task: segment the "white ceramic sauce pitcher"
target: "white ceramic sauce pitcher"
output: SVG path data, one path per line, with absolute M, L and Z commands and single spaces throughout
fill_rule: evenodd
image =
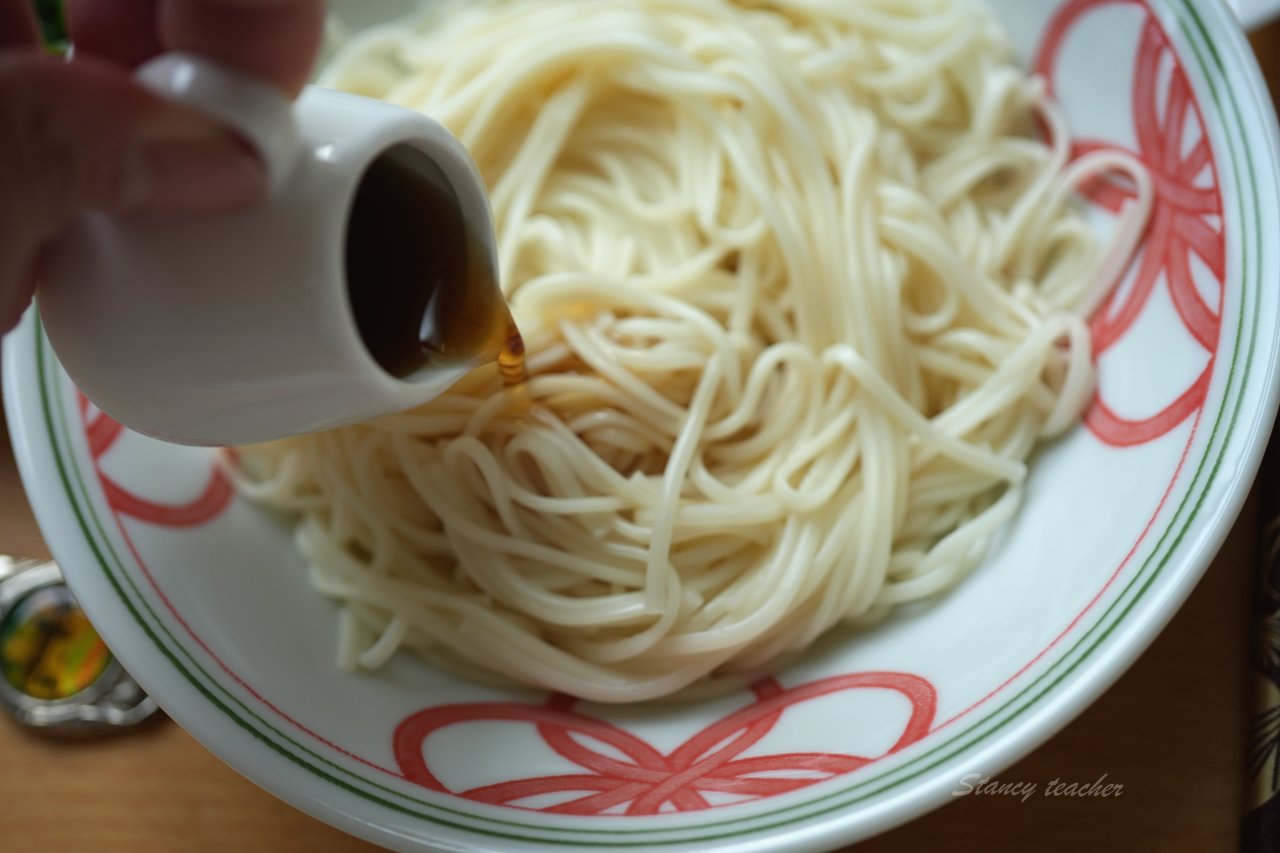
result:
M 410 148 L 427 156 L 449 182 L 480 257 L 496 265 L 492 217 L 481 176 L 463 146 L 438 123 L 413 111 L 362 97 L 309 86 L 294 104 L 268 84 L 194 56 L 169 53 L 140 68 L 139 81 L 162 96 L 203 110 L 239 132 L 263 156 L 271 185 L 266 201 L 248 209 L 198 216 L 82 216 L 51 248 L 36 300 L 46 333 L 61 362 L 78 387 L 102 410 L 135 431 L 178 443 L 214 445 L 247 444 L 338 426 L 413 407 L 440 394 L 469 369 L 465 364 L 423 368 L 401 379 L 380 368 L 361 339 L 348 298 L 343 256 L 348 215 L 363 174 L 375 160 Z

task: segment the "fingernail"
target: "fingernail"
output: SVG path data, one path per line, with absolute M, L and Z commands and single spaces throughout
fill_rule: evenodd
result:
M 262 163 L 246 146 L 228 132 L 202 121 L 198 124 L 176 123 L 151 129 L 135 140 L 127 163 L 121 191 L 121 209 L 130 212 L 196 212 L 228 209 L 255 201 L 265 192 L 266 176 Z

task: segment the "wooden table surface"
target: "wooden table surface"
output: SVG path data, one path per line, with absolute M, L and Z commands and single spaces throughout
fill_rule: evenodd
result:
M 859 853 L 935 849 L 966 851 L 1225 851 L 1235 849 L 1243 796 L 1242 761 L 1249 684 L 1246 671 L 1250 580 L 1256 549 L 1257 503 L 1251 499 L 1210 571 L 1167 629 L 1126 675 L 1075 721 L 1024 760 L 998 774 L 1000 781 L 1037 783 L 1041 791 L 1053 780 L 1090 783 L 1105 774 L 1107 782 L 1124 785 L 1120 797 L 1075 799 L 1036 796 L 1023 803 L 1011 797 L 965 796 L 914 822 L 858 846 Z M 0 849 L 7 851 L 314 851 L 321 853 L 374 849 L 297 811 L 254 786 L 211 755 L 171 721 L 162 720 L 128 736 L 95 743 L 62 743 L 35 738 L 0 720 Z M 48 554 L 19 485 L 5 435 L 0 438 L 0 552 L 38 556 Z M 1280 91 L 1280 26 L 1256 32 L 1252 40 L 1275 93 Z

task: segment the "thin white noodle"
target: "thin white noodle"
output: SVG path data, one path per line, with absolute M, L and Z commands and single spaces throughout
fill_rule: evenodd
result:
M 1016 69 L 996 21 L 972 0 L 481 0 L 354 37 L 335 53 L 324 82 L 407 105 L 441 119 L 470 147 L 492 192 L 504 288 L 529 349 L 530 382 L 505 389 L 494 367 L 480 368 L 426 407 L 359 426 L 242 451 L 241 486 L 251 498 L 297 514 L 297 540 L 318 590 L 343 602 L 338 660 L 343 667 L 379 667 L 401 646 L 438 660 L 600 701 L 647 700 L 705 680 L 741 678 L 792 654 L 838 623 L 871 624 L 897 604 L 940 594 L 979 563 L 995 530 L 1016 512 L 1033 446 L 1073 425 L 1093 390 L 1087 317 L 1123 273 L 1144 232 L 1152 205 L 1152 181 L 1138 162 L 1120 153 L 1094 153 L 1072 162 L 1065 119 L 1038 82 Z M 1128 181 L 1135 193 L 1101 246 L 1073 200 L 1079 188 L 1101 177 Z

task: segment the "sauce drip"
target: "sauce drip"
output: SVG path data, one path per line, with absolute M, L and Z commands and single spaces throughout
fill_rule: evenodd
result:
M 497 357 L 498 368 L 504 382 L 508 387 L 523 384 L 527 379 L 525 348 L 523 338 L 513 323 L 510 328 L 508 337 Z

